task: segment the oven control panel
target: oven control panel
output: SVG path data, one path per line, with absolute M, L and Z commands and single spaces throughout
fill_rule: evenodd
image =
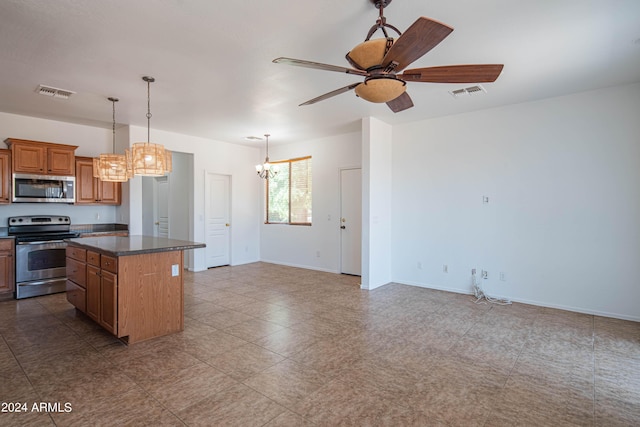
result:
M 10 227 L 21 226 L 46 225 L 70 225 L 70 216 L 46 216 L 24 216 L 8 217 L 8 224 Z

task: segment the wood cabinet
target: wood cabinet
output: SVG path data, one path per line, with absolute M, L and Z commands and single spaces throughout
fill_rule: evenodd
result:
M 22 173 L 46 175 L 75 176 L 75 151 L 77 146 L 34 141 L 11 138 L 4 140 L 10 148 L 12 153 L 12 169 L 14 173 Z
M 0 239 L 0 300 L 13 298 L 15 287 L 15 281 L 14 279 L 15 275 L 14 252 L 14 239 Z
M 118 284 L 117 275 L 112 272 L 117 270 L 117 259 L 106 255 L 102 255 L 93 251 L 87 251 L 86 305 L 86 314 L 108 331 L 113 334 L 117 334 L 117 298 Z
M 136 250 L 122 250 L 126 255 L 112 256 L 116 253 L 107 248 L 122 248 L 127 245 L 137 247 L 136 242 L 143 236 L 136 236 L 136 239 L 117 237 L 80 238 L 71 240 L 67 249 L 72 248 L 86 252 L 85 313 L 105 329 L 130 344 L 184 330 L 184 311 L 183 250 L 171 246 L 169 250 L 147 253 L 140 253 Z M 71 286 L 68 288 L 75 292 L 76 288 Z M 193 247 L 202 247 L 200 243 Z M 79 310 L 82 303 L 78 303 Z M 183 242 L 165 240 L 171 242 Z
M 11 190 L 11 154 L 10 150 L 1 149 L 0 152 L 0 203 L 5 204 L 11 202 L 11 198 L 10 194 Z
M 75 204 L 92 204 L 121 205 L 121 183 L 117 182 L 106 182 L 93 177 L 93 159 L 86 157 L 76 157 L 75 163 L 76 177 L 76 200 Z
M 66 294 L 67 300 L 79 310 L 86 313 L 86 283 L 87 279 L 86 250 L 79 248 L 67 246 L 66 251 L 66 273 L 67 277 L 66 286 Z

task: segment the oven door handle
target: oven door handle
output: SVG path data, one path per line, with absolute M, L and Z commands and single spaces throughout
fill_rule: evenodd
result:
M 51 243 L 64 243 L 64 240 L 48 240 L 46 241 L 42 241 L 22 242 L 18 242 L 17 245 L 37 245 Z
M 37 281 L 24 282 L 18 283 L 18 286 L 36 286 L 45 285 L 57 282 L 60 282 L 61 278 L 54 278 L 50 279 Z

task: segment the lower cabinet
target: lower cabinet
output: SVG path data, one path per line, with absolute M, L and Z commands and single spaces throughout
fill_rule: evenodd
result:
M 68 247 L 67 256 L 67 274 L 69 278 L 67 282 L 67 300 L 79 310 L 83 312 L 111 333 L 117 335 L 117 295 L 118 289 L 117 270 L 117 259 L 112 257 L 87 250 L 75 248 L 73 253 Z M 73 257 L 86 259 L 84 263 Z M 81 280 L 79 274 L 84 274 Z M 81 282 L 83 286 L 76 282 Z
M 87 287 L 86 302 L 86 314 L 100 324 L 100 319 L 101 283 L 100 268 L 90 265 L 87 268 L 87 278 L 86 283 Z
M 0 239 L 0 300 L 13 298 L 15 289 L 14 258 L 14 239 Z

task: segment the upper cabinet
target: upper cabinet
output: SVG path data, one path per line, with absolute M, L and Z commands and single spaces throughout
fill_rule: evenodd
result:
M 75 204 L 94 204 L 117 205 L 121 205 L 121 183 L 117 182 L 106 182 L 93 177 L 93 162 L 92 158 L 82 157 L 76 157 L 76 200 Z
M 77 146 L 66 145 L 9 138 L 5 140 L 12 152 L 13 173 L 25 173 L 46 175 L 75 176 L 75 151 Z
M 10 150 L 0 149 L 0 203 L 5 204 L 11 201 L 10 192 L 11 184 L 10 186 L 11 178 L 11 154 Z

